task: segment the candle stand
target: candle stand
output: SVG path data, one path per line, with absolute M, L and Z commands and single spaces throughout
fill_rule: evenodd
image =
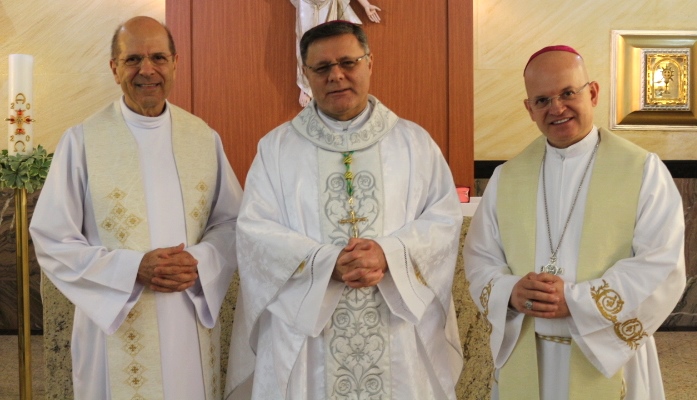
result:
M 39 144 L 35 152 L 33 145 L 33 128 L 34 118 L 32 82 L 34 56 L 22 54 L 9 54 L 8 103 L 9 116 L 4 120 L 8 122 L 8 148 L 0 153 L 0 188 L 11 188 L 15 190 L 15 220 L 16 234 L 18 339 L 19 359 L 20 400 L 32 400 L 30 306 L 29 241 L 27 207 L 27 194 L 39 189 L 44 185 L 52 159 L 52 154 L 48 154 Z
M 19 366 L 20 400 L 32 400 L 31 348 L 30 310 L 29 279 L 29 260 L 27 202 L 27 189 L 15 189 L 15 210 L 16 246 L 17 274 L 17 297 Z

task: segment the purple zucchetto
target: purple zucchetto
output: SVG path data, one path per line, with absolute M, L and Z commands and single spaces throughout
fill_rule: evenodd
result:
M 524 69 L 523 74 L 524 74 L 529 64 L 533 60 L 538 56 L 545 53 L 553 51 L 562 51 L 572 53 L 582 57 L 575 49 L 569 46 L 565 45 L 554 45 L 552 46 L 548 46 L 541 49 L 534 53 L 529 59 Z

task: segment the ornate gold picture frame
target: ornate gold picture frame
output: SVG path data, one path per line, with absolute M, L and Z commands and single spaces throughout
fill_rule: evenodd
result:
M 610 121 L 610 129 L 625 130 L 697 130 L 697 83 L 693 56 L 697 54 L 697 31 L 664 31 L 612 30 L 611 116 Z

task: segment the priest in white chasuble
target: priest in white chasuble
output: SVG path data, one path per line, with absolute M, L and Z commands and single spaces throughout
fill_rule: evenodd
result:
M 470 225 L 463 252 L 472 297 L 490 324 L 491 351 L 497 371 L 492 399 L 540 400 L 618 399 L 631 400 L 661 400 L 665 397 L 653 335 L 680 299 L 685 286 L 684 219 L 681 197 L 667 169 L 657 156 L 593 124 L 593 111 L 599 99 L 599 83 L 590 80 L 582 57 L 569 46 L 549 46 L 533 54 L 523 72 L 528 97 L 523 104 L 542 134 L 517 156 L 495 170 Z
M 365 34 L 360 26 L 342 20 L 319 25 L 305 33 L 300 44 L 306 73 L 316 98 L 291 121 L 273 130 L 262 139 L 247 179 L 238 225 L 238 242 L 241 289 L 233 331 L 225 398 L 284 399 L 455 399 L 455 385 L 463 365 L 451 291 L 462 216 L 451 173 L 437 145 L 421 127 L 398 117 L 368 92 L 373 61 Z
M 36 207 L 30 229 L 41 269 L 63 294 L 76 306 L 72 342 L 73 382 L 75 400 L 110 399 L 221 399 L 222 391 L 220 372 L 220 330 L 216 322 L 220 308 L 236 267 L 235 231 L 242 190 L 224 154 L 219 136 L 203 121 L 166 101 L 173 84 L 178 58 L 170 32 L 159 22 L 147 17 L 134 17 L 119 27 L 114 34 L 110 67 L 124 96 L 65 133 L 56 149 L 49 175 Z

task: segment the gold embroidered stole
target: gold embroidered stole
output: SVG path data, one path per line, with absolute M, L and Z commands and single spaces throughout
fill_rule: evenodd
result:
M 119 100 L 84 122 L 85 148 L 90 188 L 100 239 L 109 250 L 130 249 L 145 253 L 151 250 L 144 188 L 139 161 L 137 144 L 122 115 Z M 107 348 L 112 399 L 161 399 L 163 395 L 159 336 L 154 292 L 145 287 L 138 301 L 118 330 L 107 338 Z M 172 146 L 180 182 L 184 207 L 187 245 L 193 245 L 199 242 L 206 226 L 216 185 L 218 163 L 209 161 L 216 154 L 214 137 L 209 127 L 200 119 L 169 103 L 172 121 Z M 198 322 L 198 332 L 207 400 L 220 398 L 220 329 L 218 324 L 212 329 L 207 329 Z
M 580 247 L 576 281 L 581 282 L 598 278 L 618 260 L 630 256 L 639 193 L 647 151 L 601 128 L 601 142 L 594 165 L 587 197 Z M 546 138 L 542 135 L 516 157 L 503 166 L 498 187 L 497 206 L 500 230 L 505 253 L 513 274 L 522 276 L 535 269 L 536 210 L 539 176 Z M 501 399 L 539 399 L 539 378 L 537 360 L 534 318 L 525 317 L 518 341 L 510 357 L 499 373 L 499 394 Z M 577 400 L 590 398 L 607 399 L 620 399 L 622 388 L 622 370 L 608 380 L 588 361 L 576 343 L 572 341 L 570 371 L 569 400 Z M 604 314 L 600 302 L 596 301 L 600 312 Z

